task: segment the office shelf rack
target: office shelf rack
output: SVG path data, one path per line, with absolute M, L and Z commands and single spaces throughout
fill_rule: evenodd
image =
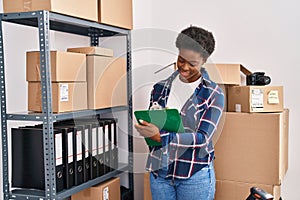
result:
M 42 10 L 40 11 L 0 14 L 0 87 L 1 93 L 0 97 L 1 103 L 1 118 L 2 140 L 2 164 L 3 188 L 4 200 L 16 199 L 17 200 L 55 200 L 64 199 L 77 192 L 109 179 L 114 176 L 124 173 L 124 171 L 128 171 L 128 191 L 131 195 L 133 200 L 133 176 L 132 172 L 133 166 L 133 158 L 132 153 L 133 149 L 132 128 L 132 101 L 131 97 L 132 92 L 131 88 L 132 84 L 131 75 L 131 36 L 129 30 L 102 24 L 95 22 L 48 11 Z M 50 68 L 50 30 L 65 32 L 89 37 L 91 46 L 98 46 L 99 42 L 99 37 L 108 37 L 116 35 L 126 37 L 127 55 L 127 85 L 128 105 L 106 109 L 94 110 L 88 110 L 57 114 L 52 113 L 52 90 Z M 58 193 L 55 191 L 56 185 L 54 143 L 53 122 L 61 120 L 94 115 L 99 115 L 115 111 L 124 111 L 128 113 L 128 163 L 119 163 L 118 169 L 102 176 Z M 36 27 L 38 31 L 40 54 L 40 68 L 42 95 L 42 113 L 7 113 L 6 98 L 4 49 L 3 40 L 3 22 L 14 23 L 23 25 Z M 30 121 L 39 121 L 43 123 L 44 166 L 45 176 L 45 191 L 40 192 L 23 189 L 17 189 L 13 190 L 10 188 L 9 177 L 8 135 L 7 120 Z

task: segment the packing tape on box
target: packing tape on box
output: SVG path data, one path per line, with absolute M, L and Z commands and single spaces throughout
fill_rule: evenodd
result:
M 37 73 L 36 74 L 36 80 L 39 80 L 40 76 L 40 68 L 39 64 L 37 64 L 35 65 Z
M 244 73 L 242 74 L 248 75 L 252 74 L 252 72 L 246 68 L 242 65 L 241 64 L 240 71 Z
M 32 9 L 32 0 L 23 0 L 23 7 L 25 11 L 31 11 Z

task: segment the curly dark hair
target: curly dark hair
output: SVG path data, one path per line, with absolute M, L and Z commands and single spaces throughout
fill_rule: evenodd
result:
M 183 48 L 192 50 L 200 53 L 203 58 L 206 59 L 212 54 L 215 48 L 215 42 L 214 37 L 212 33 L 199 27 L 193 26 L 191 26 L 181 31 L 177 37 L 176 42 L 176 47 L 179 49 Z

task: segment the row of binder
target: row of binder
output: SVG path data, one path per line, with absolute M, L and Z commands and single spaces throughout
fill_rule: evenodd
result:
M 116 118 L 107 118 L 105 119 L 82 119 L 54 122 L 54 143 L 56 187 L 57 192 L 83 183 L 101 176 L 118 168 L 118 152 L 117 135 L 118 123 Z M 12 128 L 12 187 L 19 188 L 25 188 L 41 190 L 45 190 L 44 156 L 43 152 L 48 150 L 43 148 L 43 125 L 31 126 Z

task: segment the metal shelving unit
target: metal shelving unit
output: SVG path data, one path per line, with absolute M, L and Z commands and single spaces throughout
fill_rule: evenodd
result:
M 125 29 L 110 26 L 91 21 L 68 16 L 47 11 L 35 11 L 29 12 L 0 14 L 0 63 L 1 117 L 2 139 L 2 160 L 3 168 L 2 172 L 3 180 L 3 188 L 4 200 L 14 199 L 19 200 L 45 200 L 64 199 L 81 190 L 85 189 L 119 174 L 123 173 L 128 170 L 129 191 L 133 200 L 133 176 L 132 172 L 133 166 L 133 158 L 132 154 L 133 150 L 132 125 L 131 121 L 132 117 L 131 62 L 131 42 L 130 31 Z M 90 38 L 91 46 L 98 46 L 99 41 L 99 37 L 105 37 L 117 35 L 121 35 L 126 37 L 127 53 L 127 83 L 128 106 L 123 106 L 107 109 L 79 111 L 59 114 L 52 113 L 52 92 L 50 68 L 50 53 L 49 40 L 50 30 L 58 31 L 86 36 Z M 126 111 L 128 115 L 128 163 L 119 163 L 118 169 L 102 176 L 66 190 L 57 193 L 55 189 L 56 187 L 55 164 L 54 143 L 53 122 L 66 119 L 110 113 L 116 111 Z M 6 103 L 5 70 L 3 40 L 3 32 L 2 21 L 29 26 L 37 27 L 39 35 L 40 55 L 40 69 L 42 92 L 42 113 L 7 113 Z M 9 180 L 9 172 L 8 137 L 7 120 L 30 121 L 38 121 L 43 122 L 43 131 L 45 182 L 45 191 L 39 192 L 23 189 L 11 190 Z

